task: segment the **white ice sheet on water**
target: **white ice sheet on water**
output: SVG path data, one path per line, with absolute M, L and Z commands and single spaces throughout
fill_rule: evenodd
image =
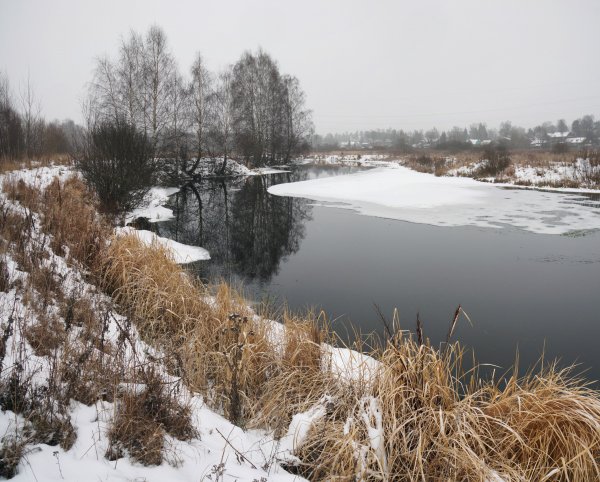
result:
M 346 203 L 338 206 L 356 210 L 362 214 L 441 226 L 459 226 L 470 225 L 486 227 L 500 227 L 508 225 L 536 233 L 559 234 L 581 230 L 600 229 L 600 204 L 583 205 L 584 198 L 580 194 L 549 192 L 504 188 L 490 184 L 482 183 L 469 178 L 437 177 L 430 174 L 421 173 L 396 165 L 353 174 L 272 186 L 267 191 L 273 195 L 299 197 L 320 201 L 338 202 Z

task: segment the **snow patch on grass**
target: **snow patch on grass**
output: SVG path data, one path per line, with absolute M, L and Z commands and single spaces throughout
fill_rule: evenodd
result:
M 132 234 L 138 237 L 145 244 L 150 246 L 157 245 L 164 247 L 171 253 L 175 262 L 179 264 L 185 264 L 201 260 L 210 260 L 210 253 L 205 249 L 201 247 L 186 245 L 167 238 L 161 237 L 150 231 L 144 230 L 137 230 L 130 227 L 116 228 L 117 235 L 125 235 Z

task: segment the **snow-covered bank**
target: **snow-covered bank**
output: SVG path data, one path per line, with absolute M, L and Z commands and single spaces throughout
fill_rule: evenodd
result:
M 396 164 L 360 173 L 272 186 L 268 190 L 272 195 L 302 197 L 319 201 L 342 203 L 335 206 L 357 210 L 362 214 L 440 226 L 456 226 L 469 225 L 487 227 L 511 226 L 537 233 L 562 234 L 577 230 L 600 229 L 600 206 L 591 205 L 589 200 L 579 195 L 504 188 L 462 177 L 439 177 L 414 171 Z
M 45 189 L 56 177 L 62 182 L 71 176 L 76 175 L 72 168 L 60 165 L 54 166 L 47 166 L 30 169 L 22 169 L 9 172 L 0 176 L 1 180 L 10 179 L 21 180 L 30 186 L 36 187 L 38 189 Z
M 299 165 L 305 165 L 309 164 L 322 165 L 335 165 L 355 167 L 385 167 L 391 164 L 397 164 L 401 162 L 400 160 L 388 158 L 390 156 L 379 154 L 364 154 L 362 155 L 323 155 L 309 156 L 294 160 L 292 164 Z
M 164 206 L 170 196 L 178 192 L 180 188 L 174 187 L 165 187 L 155 186 L 150 189 L 146 195 L 142 205 L 126 215 L 125 223 L 129 223 L 140 217 L 146 218 L 149 222 L 154 223 L 168 220 L 173 218 L 173 211 L 165 207 Z
M 229 177 L 246 176 L 267 175 L 285 172 L 290 172 L 279 168 L 269 167 L 249 168 L 245 165 L 233 159 L 227 159 L 223 170 L 223 158 L 201 158 L 194 172 L 194 175 L 206 178 L 217 177 Z
M 554 190 L 562 192 L 577 192 L 600 193 L 600 187 L 597 183 L 598 176 L 600 176 L 600 166 L 588 159 L 578 158 L 571 162 L 547 162 L 541 165 L 533 166 L 522 160 L 514 160 L 513 165 L 496 176 L 483 179 L 485 181 L 527 188 L 541 188 L 545 190 Z M 446 176 L 455 176 L 478 177 L 477 173 L 485 165 L 486 161 L 479 161 L 447 170 Z M 452 166 L 457 160 L 453 158 L 446 158 L 446 166 Z
M 73 402 L 70 416 L 79 436 L 70 450 L 66 451 L 59 447 L 41 444 L 32 447 L 20 467 L 14 481 L 81 481 L 90 480 L 113 481 L 160 481 L 237 480 L 241 482 L 250 482 L 259 480 L 299 482 L 303 479 L 285 472 L 276 462 L 274 455 L 277 451 L 278 442 L 259 431 L 244 431 L 206 407 L 198 397 L 193 402 L 193 418 L 200 436 L 189 441 L 182 441 L 172 438 L 168 440 L 167 460 L 158 466 L 146 466 L 133 462 L 128 457 L 113 461 L 104 458 L 109 446 L 107 434 L 115 409 L 114 404 L 100 401 L 95 405 L 89 406 Z M 6 423 L 16 416 L 8 411 L 0 415 L 0 423 Z M 245 460 L 240 458 L 239 453 L 244 454 Z
M 150 231 L 144 230 L 139 230 L 129 227 L 125 227 L 116 229 L 117 234 L 133 234 L 148 246 L 157 245 L 166 248 L 172 255 L 175 262 L 179 264 L 184 264 L 202 260 L 210 260 L 210 253 L 205 249 L 201 247 L 186 245 L 167 238 L 161 237 Z
M 114 481 L 135 480 L 160 481 L 237 480 L 241 482 L 264 481 L 298 481 L 303 479 L 285 472 L 277 462 L 278 442 L 270 433 L 258 430 L 246 431 L 236 426 L 208 407 L 200 396 L 190 393 L 178 378 L 167 373 L 162 353 L 142 340 L 135 326 L 117 312 L 110 298 L 88 282 L 79 263 L 56 254 L 48 241 L 53 236 L 43 231 L 44 216 L 0 190 L 4 219 L 27 219 L 27 233 L 2 229 L 0 237 L 0 280 L 0 326 L 3 336 L 0 346 L 0 366 L 3 409 L 10 403 L 21 410 L 23 403 L 10 402 L 14 399 L 6 394 L 24 391 L 26 413 L 17 414 L 9 409 L 0 411 L 0 466 L 3 476 L 10 475 L 11 463 L 16 465 L 15 481 L 78 481 L 91 480 Z M 109 460 L 108 455 L 111 445 L 110 431 L 122 404 L 121 400 L 105 401 L 101 395 L 112 394 L 114 386 L 104 385 L 106 372 L 121 377 L 118 387 L 145 388 L 136 382 L 141 367 L 157 374 L 174 398 L 189 406 L 195 434 L 185 441 L 165 434 L 164 459 L 160 465 L 144 465 L 135 461 L 127 451 L 117 460 Z M 40 435 L 34 417 L 44 415 L 46 411 L 72 429 L 73 442 L 65 449 L 55 440 L 63 432 Z M 20 172 L 0 176 L 0 187 L 8 176 L 24 181 L 28 186 L 41 189 L 48 186 L 56 174 L 64 181 L 70 173 L 57 168 L 51 170 Z M 53 398 L 66 393 L 69 382 L 90 388 L 97 399 L 86 405 L 72 398 Z M 18 241 L 4 235 L 10 232 L 20 240 L 27 255 L 22 260 L 12 245 Z M 42 285 L 31 280 L 41 273 L 52 292 L 51 296 L 40 293 Z M 29 404 L 39 411 L 32 416 Z M 101 367 L 99 374 L 88 370 Z M 83 311 L 82 306 L 89 306 L 89 311 Z M 51 347 L 47 355 L 43 347 Z M 10 452 L 23 449 L 22 454 Z

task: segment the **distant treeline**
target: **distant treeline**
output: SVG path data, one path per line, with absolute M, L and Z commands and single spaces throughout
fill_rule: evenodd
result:
M 509 121 L 503 122 L 498 129 L 490 128 L 484 123 L 472 124 L 469 128 L 456 126 L 447 131 L 440 131 L 435 127 L 429 130 L 420 130 L 408 131 L 392 129 L 385 129 L 349 132 L 314 136 L 312 141 L 313 149 L 320 150 L 361 149 L 385 149 L 399 151 L 407 151 L 417 148 L 434 148 L 442 150 L 463 150 L 492 141 L 499 143 L 511 148 L 536 148 L 545 147 L 557 150 L 566 149 L 570 146 L 599 145 L 600 141 L 600 121 L 596 121 L 593 115 L 586 115 L 573 121 L 570 126 L 562 119 L 555 123 L 547 122 L 528 129 L 514 125 Z
M 197 54 L 186 78 L 182 75 L 168 46 L 165 34 L 158 26 L 152 26 L 144 36 L 132 31 L 128 38 L 121 40 L 118 57 L 114 60 L 107 58 L 98 59 L 87 102 L 86 119 L 89 129 L 104 123 L 127 123 L 146 135 L 156 156 L 178 159 L 184 170 L 192 169 L 195 158 L 219 156 L 225 159 L 234 155 L 253 166 L 285 162 L 303 150 L 308 149 L 313 129 L 310 111 L 305 108 L 305 96 L 296 77 L 280 73 L 277 62 L 261 49 L 255 53 L 245 52 L 235 64 L 216 74 L 208 70 L 201 55 Z
M 18 92 L 14 93 L 10 86 L 7 76 L 0 71 L 0 161 L 6 159 L 17 160 L 26 158 L 30 159 L 45 155 L 51 155 L 71 152 L 82 138 L 83 134 L 81 126 L 76 125 L 72 120 L 46 122 L 41 113 L 41 104 L 35 94 L 29 79 L 19 87 Z

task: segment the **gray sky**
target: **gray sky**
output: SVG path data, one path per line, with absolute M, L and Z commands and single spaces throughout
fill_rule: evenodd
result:
M 484 120 L 493 128 L 505 119 L 527 126 L 564 117 L 568 122 L 588 112 L 600 117 L 600 0 L 432 0 L 408 1 L 300 0 L 142 1 L 110 0 L 0 0 L 0 70 L 8 73 L 14 92 L 29 73 L 47 118 L 81 118 L 80 102 L 94 65 L 94 57 L 104 54 L 116 55 L 120 37 L 132 29 L 145 32 L 154 22 L 164 29 L 183 73 L 188 71 L 194 52 L 201 51 L 213 71 L 235 62 L 244 50 L 262 47 L 278 61 L 282 71 L 297 76 L 304 87 L 318 133 L 390 127 L 408 129 L 435 127 L 442 129 Z

